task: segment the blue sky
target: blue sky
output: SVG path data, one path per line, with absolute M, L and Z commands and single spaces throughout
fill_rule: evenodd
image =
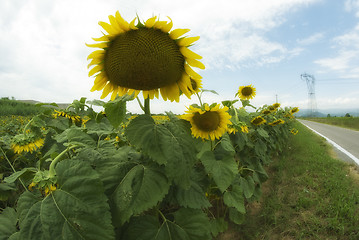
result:
M 303 73 L 313 74 L 316 80 L 315 93 L 318 108 L 359 108 L 359 0 L 225 0 L 221 1 L 203 0 L 184 0 L 177 3 L 165 0 L 133 0 L 129 1 L 117 0 L 63 0 L 59 1 L 37 0 L 2 0 L 0 14 L 0 97 L 14 97 L 19 100 L 30 99 L 46 102 L 71 102 L 82 97 L 86 97 L 91 100 L 100 98 L 101 92 L 89 92 L 94 80 L 87 76 L 87 55 L 94 50 L 85 46 L 85 42 L 92 43 L 92 37 L 100 37 L 101 31 L 98 21 L 108 21 L 108 15 L 114 15 L 118 9 L 126 20 L 130 21 L 138 14 L 142 20 L 156 15 L 165 20 L 167 15 L 174 21 L 174 28 L 188 28 L 192 30 L 187 35 L 201 37 L 191 49 L 204 57 L 202 61 L 206 66 L 206 70 L 197 71 L 202 75 L 204 88 L 216 90 L 220 95 L 203 94 L 204 101 L 210 103 L 233 98 L 239 86 L 251 84 L 257 89 L 257 95 L 252 102 L 255 106 L 274 103 L 276 99 L 284 106 L 298 106 L 306 109 L 308 105 L 308 92 L 306 84 L 299 76 Z M 165 110 L 181 114 L 187 106 L 198 101 L 193 96 L 191 100 L 182 97 L 180 103 L 165 102 L 161 100 L 152 101 L 152 112 L 159 113 Z M 140 112 L 136 101 L 128 104 L 130 112 Z

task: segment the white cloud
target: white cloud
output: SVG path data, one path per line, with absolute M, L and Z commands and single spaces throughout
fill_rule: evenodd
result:
M 330 71 L 335 71 L 341 75 L 341 77 L 355 77 L 359 78 L 358 66 L 359 60 L 359 23 L 351 30 L 345 34 L 333 38 L 332 43 L 332 48 L 337 49 L 337 53 L 335 56 L 319 59 L 313 62 L 323 67 L 321 68 L 327 69 Z
M 359 17 L 359 0 L 346 0 L 345 3 L 345 10 L 349 12 L 354 11 L 356 12 L 356 16 Z
M 321 33 L 316 33 L 306 38 L 302 39 L 298 39 L 297 42 L 301 45 L 310 45 L 316 43 L 324 38 L 324 34 L 320 32 Z

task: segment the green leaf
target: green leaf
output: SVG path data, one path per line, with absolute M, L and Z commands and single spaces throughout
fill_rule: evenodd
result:
M 113 133 L 114 131 L 113 127 L 110 123 L 107 118 L 102 118 L 100 122 L 96 122 L 95 120 L 89 121 L 86 123 L 87 133 L 90 134 L 97 134 L 98 136 L 105 135 L 109 135 Z
M 227 153 L 228 151 L 228 155 L 232 155 L 232 157 L 235 153 L 235 150 L 230 139 L 228 134 L 224 134 L 221 139 L 220 141 L 220 145 Z
M 20 171 L 18 171 L 9 176 L 4 179 L 4 181 L 8 183 L 12 183 L 16 181 L 16 180 L 24 175 L 35 175 L 33 174 L 37 172 L 37 169 L 35 168 L 24 168 Z
M 106 102 L 99 100 L 98 100 L 94 99 L 96 100 L 91 100 L 87 101 L 88 104 L 97 106 L 101 106 L 101 107 L 105 105 L 106 103 Z
M 239 101 L 240 100 L 224 100 L 226 101 L 222 101 L 222 104 L 225 106 L 229 107 L 229 108 L 235 103 Z
M 194 143 L 188 126 L 185 121 L 181 120 L 176 121 L 176 120 L 169 122 L 164 125 L 160 124 L 155 124 L 154 120 L 149 115 L 141 115 L 131 121 L 129 125 L 126 129 L 126 135 L 131 144 L 135 145 L 137 147 L 142 149 L 143 153 L 151 157 L 151 159 L 160 164 L 165 165 L 166 173 L 169 179 L 173 181 L 178 185 L 185 189 L 189 188 L 190 184 L 190 171 L 187 169 L 191 169 L 197 160 L 195 157 L 196 151 Z
M 170 131 L 162 125 L 156 124 L 155 123 L 151 116 L 145 115 L 140 115 L 131 121 L 126 130 L 126 135 L 130 143 L 142 149 L 144 153 L 148 155 L 155 161 L 160 164 L 164 164 L 167 163 L 168 148 L 165 147 L 168 142 L 171 141 L 172 135 Z
M 125 231 L 123 239 L 130 240 L 203 240 L 211 239 L 210 234 L 208 217 L 200 210 L 182 208 L 173 214 L 168 214 L 171 216 L 166 216 L 166 219 L 162 219 L 161 222 L 154 216 L 146 215 L 132 218 L 127 229 Z M 168 218 L 174 219 L 170 221 Z
M 224 193 L 223 198 L 225 204 L 229 207 L 233 207 L 239 212 L 244 214 L 246 212 L 245 208 L 244 201 L 243 191 L 241 187 L 237 185 L 233 185 L 231 190 L 228 190 Z
M 262 128 L 257 128 L 256 130 L 259 135 L 265 138 L 268 138 L 269 136 L 267 131 Z
M 203 165 L 204 165 L 206 172 L 212 176 L 214 181 L 222 192 L 223 192 L 230 186 L 236 175 L 238 170 L 237 165 L 233 157 L 227 157 L 217 160 L 213 152 L 209 150 L 210 151 L 203 151 L 198 154 L 198 156 Z
M 232 208 L 229 208 L 228 213 L 229 211 L 229 219 L 236 224 L 242 224 L 245 220 L 245 214 L 244 214 L 240 212 L 234 208 L 230 207 Z
M 114 230 L 111 221 L 111 217 L 106 197 L 103 192 L 103 186 L 96 172 L 86 163 L 81 161 L 63 160 L 57 164 L 56 171 L 59 185 L 57 189 L 44 198 L 29 192 L 25 192 L 19 199 L 18 208 L 20 216 L 20 239 L 26 239 L 63 239 L 114 239 Z
M 114 101 L 110 101 L 104 105 L 106 115 L 109 121 L 115 129 L 116 128 L 123 122 L 126 114 L 126 100 L 122 97 L 118 98 L 117 97 Z
M 207 216 L 202 210 L 186 208 L 182 208 L 178 210 L 178 211 L 174 213 L 175 221 L 182 229 L 184 229 L 189 239 L 193 240 L 208 239 L 210 238 L 209 220 Z
M 255 183 L 252 177 L 251 176 L 247 176 L 246 178 L 241 177 L 240 180 L 240 185 L 243 191 L 244 195 L 247 199 L 251 198 L 254 192 L 255 188 Z
M 203 190 L 197 182 L 191 181 L 191 185 L 189 189 L 184 190 L 186 189 L 179 188 L 176 192 L 176 198 L 180 206 L 187 207 L 195 209 L 201 209 L 210 207 L 211 205 L 207 198 L 206 198 L 204 190 Z
M 214 94 L 219 95 L 215 90 L 212 90 L 202 89 L 201 92 L 210 92 Z
M 72 128 L 69 128 L 67 129 L 62 133 L 56 136 L 55 138 L 58 142 L 62 143 L 67 141 L 70 143 L 82 146 L 96 147 L 96 141 L 89 135 L 83 131 L 78 128 L 74 128 L 76 127 Z
M 0 240 L 6 240 L 12 235 L 17 232 L 17 226 L 16 228 L 17 222 L 17 215 L 14 209 L 8 207 L 4 209 L 0 215 Z
M 191 181 L 190 176 L 192 172 L 187 169 L 193 169 L 194 164 L 199 160 L 195 157 L 197 152 L 195 146 L 189 127 L 186 121 L 182 120 L 178 120 L 176 121 L 171 121 L 166 124 L 167 129 L 171 132 L 171 137 L 167 143 L 165 143 L 164 147 L 167 159 L 166 169 L 166 173 L 169 178 L 174 180 L 175 184 L 179 186 L 184 189 L 188 189 L 191 185 Z
M 170 184 L 165 174 L 160 169 L 152 168 L 142 165 L 138 165 L 131 168 L 116 188 L 112 195 L 113 211 L 113 216 L 116 227 L 119 223 L 121 225 L 130 219 L 131 216 L 142 213 L 144 211 L 154 206 L 165 197 L 169 189 Z
M 4 182 L 0 183 L 0 201 L 7 201 L 8 198 L 12 195 L 12 191 L 16 191 L 17 190 L 16 185 L 15 183 L 7 183 Z
M 228 228 L 228 222 L 223 218 L 215 218 L 210 220 L 210 227 L 212 235 L 215 237 L 220 233 L 221 233 L 227 230 Z

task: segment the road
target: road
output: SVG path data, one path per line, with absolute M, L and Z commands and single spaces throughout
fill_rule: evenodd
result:
M 345 161 L 358 164 L 359 166 L 359 131 L 352 130 L 340 127 L 310 121 L 298 119 L 298 121 L 315 131 L 324 137 L 327 138 L 328 142 L 332 144 L 337 153 L 337 157 Z

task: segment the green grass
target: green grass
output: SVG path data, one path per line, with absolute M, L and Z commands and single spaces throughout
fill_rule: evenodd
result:
M 359 130 L 359 117 L 327 117 L 325 118 L 305 118 L 303 119 L 308 120 L 323 123 L 327 124 L 334 125 L 351 129 L 355 130 Z
M 291 139 L 285 153 L 278 159 L 274 161 L 268 169 L 269 179 L 263 186 L 263 197 L 261 202 L 250 204 L 248 217 L 245 223 L 235 230 L 239 232 L 238 239 L 359 239 L 359 176 L 354 167 L 331 157 L 329 153 L 330 149 L 325 140 L 317 136 L 301 125 L 297 123 L 298 134 Z

